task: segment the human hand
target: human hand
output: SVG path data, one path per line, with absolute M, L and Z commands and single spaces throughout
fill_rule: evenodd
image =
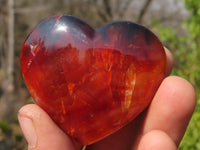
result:
M 167 60 L 167 64 L 166 77 L 163 81 L 154 97 L 152 102 L 148 108 L 135 119 L 127 125 L 121 129 L 111 135 L 100 141 L 91 145 L 87 146 L 86 150 L 161 150 L 176 150 L 184 134 L 195 107 L 196 101 L 195 93 L 193 87 L 187 81 L 182 78 L 175 76 L 171 76 L 167 77 L 170 73 L 172 69 L 173 65 L 173 59 L 171 54 L 166 48 Z M 42 109 L 38 106 L 34 104 L 31 104 L 24 106 L 19 110 L 19 114 L 18 116 L 21 127 L 25 137 L 28 142 L 28 149 L 31 150 L 46 150 L 44 149 L 53 150 L 80 150 L 82 146 L 74 141 L 60 129 Z

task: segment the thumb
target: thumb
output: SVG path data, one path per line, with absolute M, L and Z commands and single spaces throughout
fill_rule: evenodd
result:
M 76 150 L 81 148 L 81 145 L 76 145 L 76 147 L 74 143 L 70 138 L 70 137 L 65 134 L 51 119 L 45 111 L 44 111 L 38 106 L 34 104 L 28 104 L 30 105 L 23 106 L 19 111 L 18 117 L 21 128 L 28 143 L 28 149 L 31 150 L 42 150 L 46 149 L 51 150 L 65 149 L 72 150 Z

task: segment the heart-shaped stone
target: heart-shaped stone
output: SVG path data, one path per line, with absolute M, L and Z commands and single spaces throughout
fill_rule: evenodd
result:
M 96 30 L 80 19 L 73 16 L 63 15 L 57 15 L 44 20 L 35 27 L 26 39 L 23 45 L 21 55 L 21 66 L 23 77 L 30 92 L 36 103 L 47 112 L 60 128 L 83 145 L 87 145 L 95 142 L 114 132 L 132 120 L 148 106 L 165 75 L 166 65 L 166 56 L 162 45 L 158 39 L 151 31 L 140 25 L 131 22 L 123 21 L 111 22 Z

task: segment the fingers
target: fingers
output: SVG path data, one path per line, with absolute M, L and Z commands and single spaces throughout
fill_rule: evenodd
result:
M 164 132 L 169 135 L 169 136 L 175 143 L 178 146 L 184 134 L 190 119 L 192 115 L 195 108 L 196 100 L 195 92 L 191 84 L 182 78 L 174 76 L 170 76 L 172 77 L 167 77 L 162 83 L 155 96 L 149 108 L 143 125 L 142 134 L 143 135 L 153 130 L 160 130 Z
M 42 150 L 46 149 L 50 150 L 65 149 L 74 150 L 76 149 L 73 142 L 72 141 L 68 136 L 61 131 L 49 117 L 46 112 L 44 112 L 41 108 L 34 104 L 30 104 L 23 107 L 19 110 L 18 118 L 23 132 L 26 139 L 27 139 L 28 145 L 28 149 L 31 150 Z
M 158 130 L 152 130 L 142 137 L 139 145 L 137 150 L 177 150 L 177 148 L 174 142 L 166 133 Z
M 167 59 L 166 62 L 167 60 L 166 71 L 166 76 L 170 75 L 171 72 L 173 68 L 174 63 L 173 56 L 171 53 L 168 49 L 164 47 Z
M 142 143 L 146 143 L 150 138 L 152 142 L 155 142 L 159 139 L 161 135 L 163 140 L 159 141 L 158 145 L 158 149 L 163 146 L 164 148 L 167 143 L 169 147 L 166 146 L 166 149 L 171 147 L 172 150 L 176 148 L 179 144 L 184 134 L 195 107 L 196 102 L 196 98 L 194 90 L 190 83 L 188 83 L 185 79 L 178 77 L 174 76 L 170 76 L 165 79 L 162 83 L 157 92 L 148 110 L 143 123 L 141 131 L 140 128 L 141 122 L 145 113 L 143 113 L 138 117 L 126 126 L 112 135 L 99 142 L 87 147 L 87 150 L 99 150 L 107 148 L 111 150 L 115 150 L 130 149 L 136 138 L 138 131 L 140 131 L 139 137 L 136 141 L 134 146 L 134 150 L 139 150 L 144 148 Z M 154 134 L 149 134 L 156 130 L 163 134 Z

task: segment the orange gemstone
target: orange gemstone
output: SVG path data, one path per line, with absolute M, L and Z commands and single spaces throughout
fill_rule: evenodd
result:
M 66 15 L 50 17 L 38 24 L 27 37 L 23 45 L 20 59 L 21 63 L 22 73 L 27 86 L 36 103 L 47 112 L 60 128 L 77 141 L 84 145 L 91 144 L 111 134 L 132 120 L 148 106 L 165 75 L 166 65 L 166 56 L 162 45 L 154 34 L 144 27 L 134 23 L 125 21 L 111 22 L 96 30 L 81 20 L 75 17 Z

